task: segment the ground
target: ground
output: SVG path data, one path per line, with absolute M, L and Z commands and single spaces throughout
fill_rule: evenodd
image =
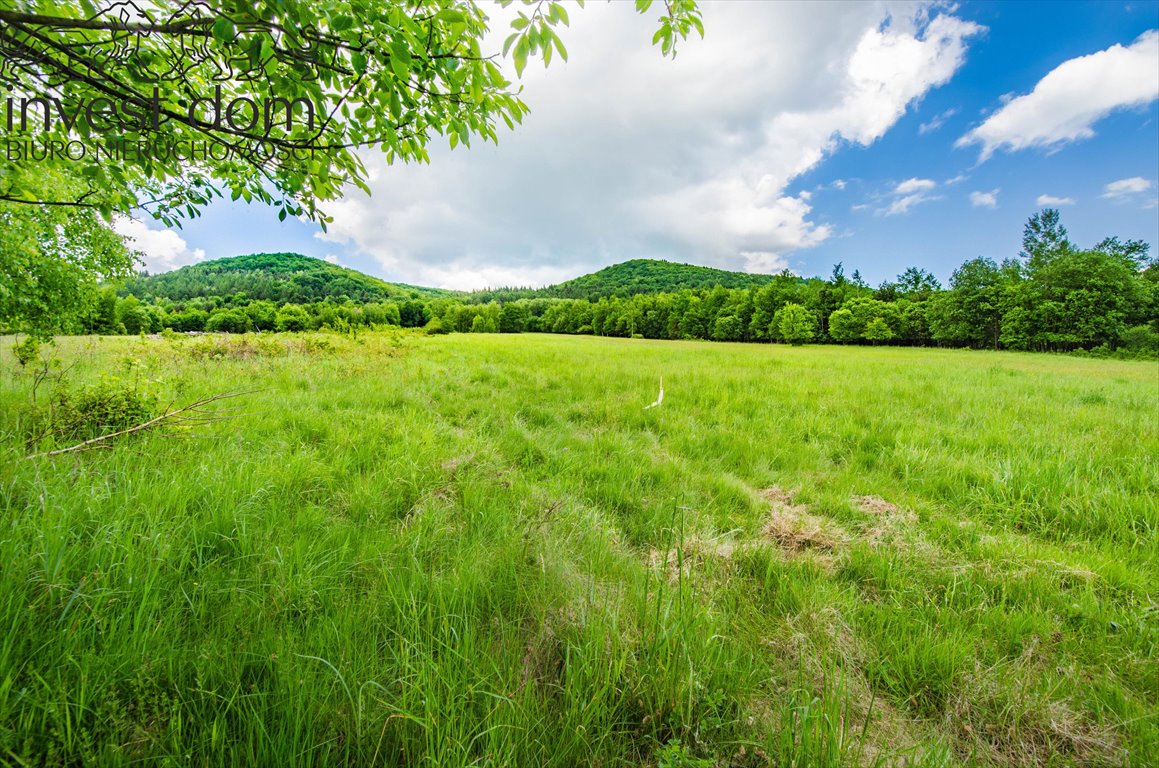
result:
M 31 411 L 34 375 L 18 371 L 5 338 L 0 359 L 0 764 L 121 765 L 143 759 L 174 765 L 869 765 L 1144 765 L 1158 753 L 1159 635 L 1159 368 L 1156 364 L 956 350 L 717 344 L 571 337 L 378 333 L 348 336 L 63 339 L 52 352 L 63 364 L 36 387 L 41 417 Z M 160 406 L 231 390 L 257 390 L 219 404 L 231 419 L 123 438 L 107 449 L 28 460 L 24 454 L 71 443 L 62 438 L 29 448 L 60 370 L 75 389 L 91 381 L 157 393 Z M 664 404 L 644 411 L 664 375 Z

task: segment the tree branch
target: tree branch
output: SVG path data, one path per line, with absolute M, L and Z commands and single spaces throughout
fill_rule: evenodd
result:
M 182 414 L 200 413 L 199 409 L 212 402 L 251 394 L 260 390 L 244 390 L 222 393 L 201 399 L 180 408 L 168 412 L 140 424 L 112 433 L 99 436 L 65 448 L 24 456 L 25 459 L 48 457 L 81 451 L 96 447 L 103 447 L 103 443 L 114 438 L 155 428 L 169 422 L 179 423 L 184 420 L 175 418 Z M 229 415 L 223 416 L 207 415 L 195 420 L 204 423 L 234 417 Z

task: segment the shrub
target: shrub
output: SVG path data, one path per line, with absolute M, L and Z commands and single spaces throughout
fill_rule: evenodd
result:
M 76 389 L 61 385 L 54 393 L 43 433 L 71 439 L 86 439 L 123 430 L 150 420 L 160 414 L 158 397 L 136 385 L 110 379 Z
M 29 363 L 33 362 L 38 359 L 41 346 L 41 339 L 33 335 L 29 335 L 22 341 L 18 342 L 13 345 L 12 350 L 17 360 L 22 367 L 27 367 Z
M 1159 334 L 1146 325 L 1139 325 L 1126 329 L 1121 336 L 1121 347 L 1125 350 L 1140 356 L 1159 356 Z

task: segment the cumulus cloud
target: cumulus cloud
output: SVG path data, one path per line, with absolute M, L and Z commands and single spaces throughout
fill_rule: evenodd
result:
M 1076 201 L 1070 197 L 1058 197 L 1046 194 L 1037 197 L 1036 204 L 1039 206 L 1061 206 L 1074 205 Z
M 367 157 L 373 197 L 352 193 L 328 209 L 335 219 L 321 239 L 345 243 L 377 260 L 387 277 L 408 282 L 460 287 L 551 282 L 632 257 L 659 257 L 736 269 L 778 271 L 788 253 L 817 245 L 834 234 L 828 224 L 817 220 L 807 195 L 788 193 L 789 184 L 846 143 L 873 144 L 931 89 L 947 82 L 963 63 L 968 39 L 983 28 L 925 5 L 903 6 L 901 10 L 871 4 L 806 6 L 775 3 L 711 3 L 703 6 L 707 38 L 686 41 L 676 60 L 665 60 L 649 45 L 654 18 L 635 15 L 629 3 L 594 4 L 574 15 L 566 35 L 570 61 L 526 71 L 524 99 L 533 110 L 516 132 L 500 136 L 500 146 L 475 145 L 468 151 L 433 147 L 429 166 L 385 166 L 378 157 Z
M 207 257 L 205 251 L 199 248 L 191 249 L 177 231 L 170 229 L 158 230 L 149 228 L 146 223 L 129 217 L 117 217 L 112 228 L 126 240 L 130 248 L 139 252 L 144 263 L 144 268 L 151 273 L 158 273 L 201 261 Z
M 1000 190 L 995 189 L 988 192 L 978 191 L 971 192 L 969 196 L 972 207 L 997 208 L 997 196 Z
M 1117 44 L 1105 50 L 1063 62 L 1041 79 L 1030 93 L 1012 98 L 980 124 L 957 141 L 956 146 L 981 145 L 981 159 L 986 160 L 998 149 L 1014 151 L 1030 148 L 1054 149 L 1066 143 L 1089 138 L 1095 135 L 1093 125 L 1112 112 L 1120 109 L 1145 106 L 1159 97 L 1159 30 L 1150 30 L 1127 47 Z

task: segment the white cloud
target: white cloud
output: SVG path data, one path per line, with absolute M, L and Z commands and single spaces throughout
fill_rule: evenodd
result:
M 955 185 L 964 181 L 970 178 L 965 174 L 959 174 L 947 180 L 943 183 L 947 186 Z
M 199 248 L 190 250 L 184 239 L 174 229 L 151 230 L 145 222 L 126 217 L 119 217 L 114 220 L 113 229 L 127 240 L 129 247 L 139 252 L 143 260 L 145 269 L 151 273 L 158 273 L 201 261 L 207 257 L 205 251 Z
M 980 124 L 957 141 L 956 146 L 982 145 L 981 159 L 985 160 L 1000 148 L 1013 151 L 1036 147 L 1052 149 L 1066 143 L 1094 137 L 1094 124 L 1115 110 L 1146 105 L 1159 97 L 1159 31 L 1152 30 L 1142 34 L 1129 48 L 1117 44 L 1105 50 L 1063 62 L 1039 81 L 1031 93 L 1012 98 Z
M 941 197 L 929 194 L 936 188 L 937 184 L 934 180 L 914 177 L 898 183 L 890 192 L 884 195 L 879 195 L 877 199 L 885 198 L 890 200 L 889 204 L 876 210 L 877 215 L 891 216 L 907 213 L 912 207 L 925 202 L 939 199 Z
M 894 194 L 904 195 L 911 194 L 916 192 L 929 190 L 936 187 L 936 182 L 928 179 L 911 178 L 898 184 L 894 190 Z
M 376 259 L 391 280 L 460 287 L 552 281 L 633 257 L 660 257 L 737 269 L 778 271 L 786 254 L 819 244 L 834 234 L 827 223 L 816 220 L 808 197 L 787 193 L 790 183 L 848 142 L 871 145 L 931 89 L 946 83 L 963 63 L 967 40 L 983 28 L 922 4 L 899 6 L 856 4 L 708 3 L 703 6 L 707 38 L 686 41 L 675 60 L 664 59 L 649 45 L 655 18 L 635 15 L 630 3 L 594 4 L 575 14 L 565 36 L 571 58 L 525 72 L 523 97 L 533 110 L 514 133 L 500 135 L 500 146 L 474 144 L 469 151 L 432 147 L 430 166 L 385 166 L 379 157 L 366 156 L 374 197 L 353 193 L 327 208 L 334 220 L 323 240 L 346 243 Z M 496 42 L 501 45 L 504 22 L 496 18 Z
M 1037 197 L 1036 204 L 1039 206 L 1061 206 L 1074 205 L 1076 201 L 1072 198 L 1068 197 L 1058 197 L 1046 194 Z
M 1150 181 L 1141 177 L 1132 177 L 1115 181 L 1107 184 L 1104 191 L 1103 197 L 1113 199 L 1122 199 L 1146 192 L 1152 185 Z
M 745 258 L 744 271 L 752 273 L 771 274 L 777 274 L 789 268 L 787 260 L 782 255 L 766 252 L 742 252 L 741 256 Z
M 988 192 L 977 191 L 971 192 L 969 196 L 972 207 L 997 208 L 997 196 L 1000 190 L 995 189 Z
M 919 129 L 919 134 L 922 135 L 938 130 L 944 125 L 947 120 L 957 114 L 958 109 L 952 108 L 934 116 L 930 121 L 920 124 Z
M 1106 184 L 1102 197 L 1118 202 L 1132 202 L 1141 204 L 1142 208 L 1147 209 L 1159 207 L 1159 193 L 1149 193 L 1153 186 L 1151 181 L 1141 177 L 1129 177 Z
M 878 211 L 878 212 L 888 216 L 903 214 L 909 211 L 909 209 L 918 204 L 941 198 L 926 195 L 922 193 L 916 193 L 911 195 L 907 195 L 896 199 L 887 207 Z
M 832 187 L 838 190 L 843 190 L 847 187 L 847 182 L 842 179 L 837 179 L 832 182 Z

